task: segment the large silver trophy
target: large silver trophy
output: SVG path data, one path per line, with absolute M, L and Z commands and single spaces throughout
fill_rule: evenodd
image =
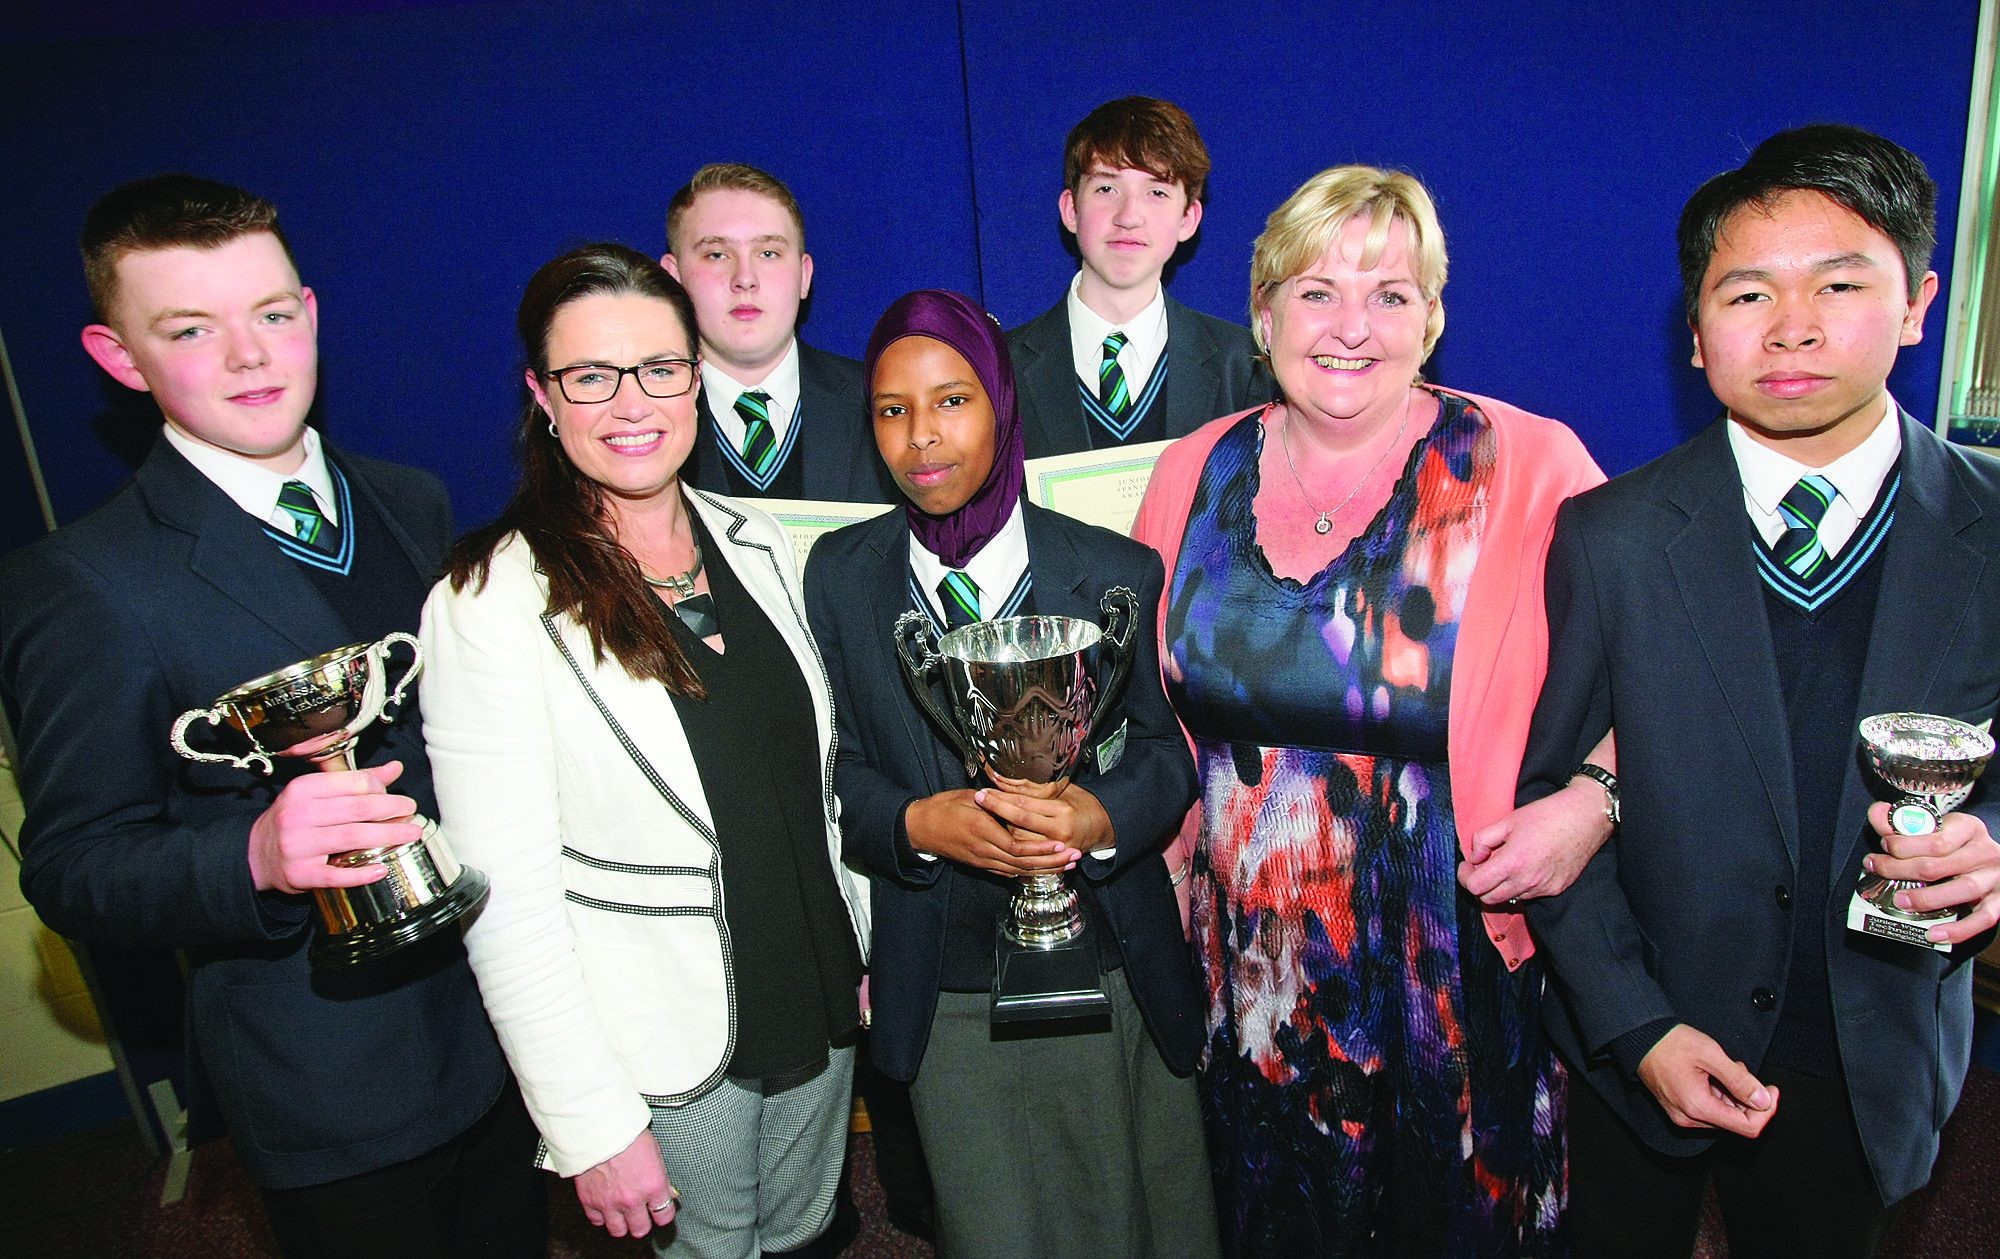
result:
M 1886 783 L 1905 794 L 1890 807 L 1891 829 L 1902 835 L 1925 835 L 1938 829 L 1942 818 L 1965 799 L 1995 751 L 1995 741 L 1985 730 L 1951 718 L 1920 713 L 1890 713 L 1871 716 L 1860 723 L 1860 737 L 1869 763 Z M 1925 886 L 1921 882 L 1889 879 L 1864 872 L 1850 902 L 1847 923 L 1849 929 L 1949 953 L 1952 944 L 1928 940 L 1927 931 L 1958 916 L 1956 910 L 1912 911 L 1896 908 L 1895 893 Z
M 969 779 L 984 775 L 1004 790 L 1050 799 L 1062 793 L 1104 715 L 1120 695 L 1132 664 L 1139 602 L 1130 588 L 1114 586 L 1101 600 L 1102 625 L 1071 617 L 1041 615 L 984 621 L 960 627 L 935 640 L 928 614 L 913 610 L 896 621 L 895 648 L 915 698 L 962 754 Z M 1095 1015 L 1109 1009 L 1099 981 L 1097 949 L 1087 934 L 1077 895 L 1059 871 L 1023 876 L 997 938 L 992 1018 L 995 1023 Z M 950 703 L 940 705 L 931 685 L 940 675 Z
M 249 681 L 220 697 L 211 708 L 190 710 L 177 718 L 170 736 L 174 749 L 189 760 L 222 762 L 272 773 L 274 756 L 308 757 L 323 771 L 352 770 L 351 753 L 360 731 L 375 721 L 394 721 L 386 707 L 398 703 L 423 666 L 422 651 L 415 636 L 396 631 L 377 642 L 350 645 Z M 380 862 L 388 872 L 382 880 L 356 887 L 313 889 L 322 929 L 309 949 L 312 965 L 330 970 L 378 957 L 433 934 L 478 906 L 486 897 L 489 882 L 480 871 L 459 865 L 434 822 L 417 815 L 422 834 L 412 843 L 332 854 L 328 864 L 350 868 Z M 186 734 L 197 721 L 232 728 L 250 744 L 246 754 L 203 751 L 188 745 Z M 391 691 L 386 682 L 389 650 L 398 643 L 408 645 L 414 657 Z

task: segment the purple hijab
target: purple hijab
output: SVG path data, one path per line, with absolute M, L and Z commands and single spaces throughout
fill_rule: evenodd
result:
M 972 367 L 993 405 L 996 423 L 994 463 L 981 487 L 963 507 L 946 516 L 932 516 L 906 501 L 905 515 L 913 535 L 949 568 L 960 569 L 1003 529 L 1025 485 L 1024 452 L 1009 350 L 997 321 L 975 301 L 954 291 L 920 290 L 897 299 L 876 323 L 865 356 L 865 392 L 872 405 L 874 374 L 880 355 L 896 340 L 911 336 L 930 337 L 955 349 Z

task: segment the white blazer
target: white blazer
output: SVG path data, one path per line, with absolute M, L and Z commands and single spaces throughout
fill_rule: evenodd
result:
M 425 604 L 421 633 L 427 671 L 419 693 L 442 821 L 457 857 L 490 877 L 491 897 L 464 934 L 482 997 L 545 1144 L 542 1166 L 571 1177 L 622 1151 L 650 1123 L 650 1106 L 684 1104 L 718 1084 L 735 1045 L 736 994 L 710 808 L 669 691 L 658 681 L 634 679 L 613 659 L 595 662 L 587 632 L 573 620 L 546 614 L 547 588 L 518 534 L 497 548 L 485 587 L 454 592 L 441 581 Z M 728 565 L 792 649 L 811 694 L 821 752 L 826 849 L 864 958 L 869 938 L 866 878 L 842 865 L 833 780 L 834 722 L 824 665 L 808 631 L 791 544 L 774 518 L 738 500 L 689 489 L 688 497 L 718 543 L 707 563 Z

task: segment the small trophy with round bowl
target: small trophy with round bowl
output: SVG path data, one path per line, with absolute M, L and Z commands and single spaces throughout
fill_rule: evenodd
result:
M 271 774 L 276 756 L 309 758 L 324 772 L 352 770 L 351 753 L 360 732 L 375 721 L 393 722 L 388 706 L 399 703 L 422 667 L 422 651 L 415 636 L 397 631 L 376 642 L 352 644 L 246 682 L 219 698 L 211 708 L 186 711 L 176 720 L 169 738 L 176 752 L 189 760 L 222 762 Z M 482 872 L 459 865 L 435 822 L 416 816 L 422 835 L 406 844 L 331 854 L 328 864 L 349 868 L 378 863 L 388 872 L 381 880 L 354 887 L 313 889 L 321 928 L 308 953 L 313 967 L 330 970 L 376 958 L 427 937 L 457 921 L 485 900 L 489 884 Z M 198 722 L 233 730 L 249 743 L 247 753 L 199 751 L 187 742 L 188 730 Z M 397 644 L 408 645 L 414 657 L 392 689 L 386 684 L 390 649 Z
M 1995 751 L 1995 740 L 1984 730 L 1953 718 L 1921 713 L 1887 713 L 1868 717 L 1860 723 L 1860 738 L 1869 763 L 1884 782 L 1904 794 L 1890 805 L 1891 830 L 1903 835 L 1921 835 L 1937 831 L 1944 816 L 1964 801 Z M 1851 930 L 1949 953 L 1953 945 L 1928 939 L 1927 931 L 1958 916 L 1955 909 L 1920 911 L 1899 909 L 1894 902 L 1895 893 L 1925 886 L 1919 881 L 1889 879 L 1864 872 L 1851 899 L 1846 922 Z
M 1073 617 L 1040 615 L 975 622 L 936 637 L 928 614 L 913 609 L 896 621 L 895 646 L 912 693 L 934 723 L 962 753 L 968 777 L 984 776 L 1005 790 L 1049 800 L 1061 794 L 1130 673 L 1138 616 L 1137 596 L 1127 587 L 1114 587 L 1100 600 L 1101 624 Z M 1110 1008 L 1099 979 L 1097 950 L 1085 927 L 1077 892 L 1055 871 L 1023 876 L 997 938 L 991 1017 L 995 1023 L 1100 1015 Z M 949 703 L 940 703 L 931 687 L 941 677 Z M 1116 750 L 1098 752 L 1101 759 L 1115 760 L 1123 745 L 1115 735 Z

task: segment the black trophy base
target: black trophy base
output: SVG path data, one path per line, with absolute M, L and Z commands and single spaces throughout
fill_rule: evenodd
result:
M 312 968 L 320 970 L 338 970 L 379 958 L 425 938 L 454 923 L 484 902 L 490 889 L 487 877 L 477 869 L 464 867 L 455 883 L 440 897 L 411 912 L 334 935 L 321 927 L 307 953 Z
M 1009 937 L 1004 928 L 997 935 L 995 975 L 990 1008 L 991 1023 L 997 1024 L 1093 1017 L 1107 1014 L 1111 1005 L 1101 986 L 1096 947 L 1087 932 L 1057 945 L 1043 947 L 1023 945 Z

